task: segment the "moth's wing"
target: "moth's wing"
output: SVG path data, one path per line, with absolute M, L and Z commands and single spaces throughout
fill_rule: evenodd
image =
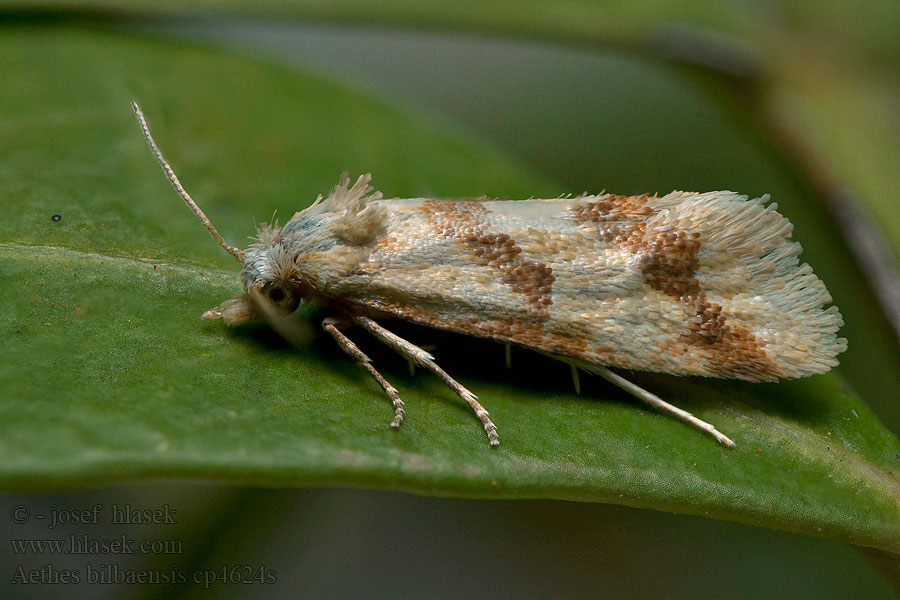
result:
M 824 286 L 807 265 L 799 265 L 800 246 L 788 240 L 792 225 L 763 199 L 750 200 L 727 191 L 698 194 L 676 192 L 663 197 L 590 196 L 564 199 L 505 202 L 394 200 L 378 203 L 387 209 L 387 228 L 358 269 L 334 284 L 329 292 L 362 312 L 391 315 L 428 326 L 516 344 L 570 359 L 582 366 L 601 365 L 678 374 L 716 376 L 760 381 L 822 373 L 838 363 L 835 356 L 846 348 L 846 341 L 835 336 L 842 322 L 836 307 L 822 309 L 831 300 Z

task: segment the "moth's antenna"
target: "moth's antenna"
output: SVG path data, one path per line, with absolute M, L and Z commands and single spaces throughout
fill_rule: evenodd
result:
M 242 250 L 228 244 L 215 228 L 200 208 L 192 199 L 183 187 L 170 165 L 164 158 L 158 148 L 150 132 L 144 116 L 136 102 L 132 101 L 131 105 L 138 121 L 144 137 L 153 154 L 156 158 L 174 189 L 181 197 L 220 245 L 240 262 L 243 263 L 244 255 Z

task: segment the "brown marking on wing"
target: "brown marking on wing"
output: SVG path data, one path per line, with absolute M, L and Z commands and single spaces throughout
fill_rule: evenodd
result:
M 484 216 L 490 212 L 483 204 L 475 202 L 427 201 L 422 203 L 422 210 L 434 231 L 443 237 L 458 239 L 479 262 L 500 272 L 500 281 L 517 293 L 526 297 L 526 309 L 540 320 L 550 319 L 547 307 L 552 304 L 552 285 L 556 279 L 551 268 L 542 263 L 528 260 L 520 256 L 522 250 L 508 234 L 491 232 L 485 222 Z
M 681 337 L 684 342 L 693 346 L 708 349 L 711 367 L 716 375 L 724 377 L 738 377 L 743 379 L 776 380 L 783 372 L 768 358 L 763 348 L 766 344 L 745 328 L 728 324 L 725 317 L 721 314 L 722 307 L 707 300 L 702 294 L 695 305 L 696 316 L 688 322 L 690 333 Z
M 644 194 L 639 196 L 609 195 L 601 198 L 594 202 L 588 202 L 574 207 L 571 211 L 571 216 L 576 222 L 583 223 L 589 222 L 600 223 L 619 221 L 627 219 L 648 219 L 654 212 L 648 202 L 652 197 Z
M 636 248 L 641 270 L 647 283 L 654 289 L 658 290 L 690 307 L 695 314 L 687 323 L 690 332 L 681 337 L 682 343 L 702 349 L 712 374 L 723 377 L 768 380 L 776 379 L 782 372 L 768 357 L 763 348 L 765 344 L 745 328 L 729 325 L 720 305 L 709 301 L 696 276 L 696 271 L 699 266 L 700 234 L 677 230 L 673 231 L 656 231 L 644 236 Z
M 572 208 L 568 215 L 576 224 L 583 225 L 583 230 L 587 233 L 593 232 L 596 237 L 607 244 L 635 249 L 643 236 L 646 221 L 653 217 L 654 211 L 648 201 L 656 197 L 645 194 L 640 196 L 609 195 L 595 201 L 581 204 Z
M 699 265 L 698 253 L 700 248 L 699 233 L 690 233 L 680 231 L 656 231 L 649 236 L 643 235 L 636 250 L 640 253 L 640 267 L 646 281 L 655 289 L 659 290 L 672 297 L 684 300 L 687 297 L 698 297 L 701 292 L 699 282 L 696 277 L 696 271 Z

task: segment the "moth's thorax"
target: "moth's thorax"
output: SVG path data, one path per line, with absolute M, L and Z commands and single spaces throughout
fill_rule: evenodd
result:
M 361 177 L 351 186 L 345 174 L 338 186 L 324 200 L 320 198 L 306 209 L 297 213 L 283 226 L 264 224 L 258 228 L 257 242 L 245 251 L 242 273 L 244 288 L 277 284 L 308 296 L 330 296 L 343 278 L 360 268 L 368 259 L 372 249 L 386 229 L 387 211 L 378 200 L 381 196 L 368 185 L 369 175 Z

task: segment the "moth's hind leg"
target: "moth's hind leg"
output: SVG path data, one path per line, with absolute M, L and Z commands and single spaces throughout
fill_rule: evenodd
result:
M 402 356 L 430 371 L 439 378 L 469 405 L 481 422 L 489 439 L 489 443 L 493 447 L 499 446 L 499 439 L 496 427 L 491 420 L 489 414 L 477 400 L 476 396 L 455 380 L 435 363 L 433 356 L 424 350 L 387 330 L 371 319 L 363 316 L 356 316 L 352 319 L 378 339 L 390 347 Z
M 619 387 L 661 411 L 669 414 L 709 434 L 721 443 L 729 447 L 734 447 L 736 443 L 717 430 L 714 426 L 675 406 L 666 402 L 662 399 L 604 367 L 594 365 L 590 367 L 590 371 L 598 374 Z
M 345 335 L 339 330 L 338 325 L 346 324 L 336 318 L 327 318 L 322 322 L 323 329 L 331 335 L 342 349 L 347 354 L 370 374 L 382 388 L 391 401 L 394 409 L 394 417 L 390 424 L 391 428 L 398 429 L 405 416 L 404 403 L 400 398 L 397 391 L 371 364 L 371 359 L 366 355 Z

